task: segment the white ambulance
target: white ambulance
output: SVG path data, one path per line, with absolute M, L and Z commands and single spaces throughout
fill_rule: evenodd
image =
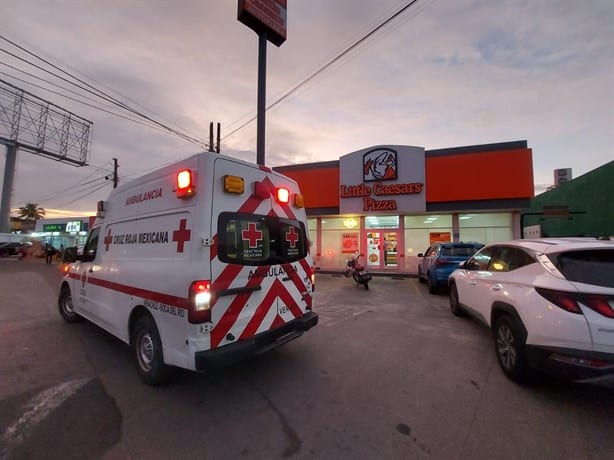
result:
M 59 312 L 69 323 L 86 318 L 134 347 L 138 371 L 146 383 L 155 384 L 164 382 L 174 367 L 200 371 L 234 362 L 251 354 L 264 352 L 298 337 L 317 324 L 318 316 L 312 310 L 314 275 L 303 198 L 295 181 L 268 168 L 214 153 L 201 153 L 120 186 L 112 191 L 107 201 L 99 203 L 97 220 L 90 232 L 82 254 L 66 268 L 58 300 Z

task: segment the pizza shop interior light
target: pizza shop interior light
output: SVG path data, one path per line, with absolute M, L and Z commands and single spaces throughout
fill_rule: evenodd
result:
M 343 224 L 345 228 L 351 229 L 355 228 L 358 224 L 358 222 L 356 219 L 352 218 L 348 218 L 343 220 Z

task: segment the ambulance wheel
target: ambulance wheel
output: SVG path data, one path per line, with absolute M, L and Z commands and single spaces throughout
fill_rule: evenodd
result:
M 60 294 L 58 300 L 58 304 L 59 312 L 63 319 L 68 322 L 76 322 L 80 321 L 81 317 L 74 311 L 73 302 L 71 292 L 68 286 L 64 285 L 61 289 Z
M 137 369 L 142 379 L 149 385 L 157 385 L 165 382 L 170 376 L 170 368 L 164 364 L 161 340 L 155 322 L 151 316 L 142 316 L 136 322 L 133 333 L 133 344 L 135 351 Z

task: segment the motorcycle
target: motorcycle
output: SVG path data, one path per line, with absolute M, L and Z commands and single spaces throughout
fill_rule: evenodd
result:
M 344 277 L 350 277 L 351 275 L 357 284 L 363 284 L 366 290 L 369 290 L 368 283 L 373 277 L 368 273 L 366 269 L 359 261 L 360 254 L 356 253 L 347 262 L 347 267 L 344 273 Z

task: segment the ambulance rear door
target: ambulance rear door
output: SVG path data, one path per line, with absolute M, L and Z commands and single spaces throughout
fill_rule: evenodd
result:
M 211 287 L 213 295 L 213 303 L 211 309 L 211 349 L 250 338 L 257 334 L 274 329 L 302 316 L 311 306 L 312 285 L 310 281 L 311 267 L 308 251 L 308 240 L 303 209 L 293 205 L 291 198 L 299 192 L 295 183 L 280 175 L 273 173 L 267 168 L 219 157 L 215 162 L 215 187 L 211 218 L 212 233 L 214 242 L 211 254 Z M 287 203 L 277 195 L 280 187 L 290 192 Z

